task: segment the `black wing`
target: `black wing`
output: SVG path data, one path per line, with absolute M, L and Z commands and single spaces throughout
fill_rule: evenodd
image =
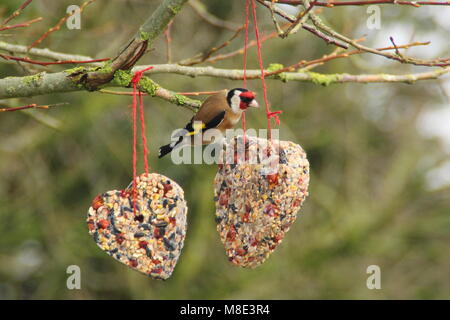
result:
M 200 132 L 203 132 L 209 129 L 216 128 L 224 119 L 226 112 L 227 111 L 222 111 L 208 122 L 204 126 L 201 130 Z M 186 125 L 184 129 L 190 133 L 194 132 L 193 124 L 194 122 L 194 118 L 192 118 L 190 122 Z

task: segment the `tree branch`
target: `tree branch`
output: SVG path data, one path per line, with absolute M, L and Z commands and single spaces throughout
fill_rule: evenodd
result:
M 449 58 L 429 60 L 418 59 L 404 56 L 401 56 L 387 52 L 383 52 L 376 49 L 372 48 L 362 45 L 351 39 L 337 32 L 330 27 L 324 24 L 320 18 L 316 14 L 310 13 L 310 18 L 315 26 L 319 29 L 327 33 L 333 37 L 342 41 L 352 46 L 357 49 L 393 60 L 403 63 L 415 65 L 420 66 L 435 66 L 446 67 L 450 65 Z
M 9 77 L 4 79 L 0 79 L 0 99 L 6 99 L 24 97 L 29 97 L 57 93 L 72 92 L 85 90 L 85 88 L 77 83 L 77 81 L 68 76 L 68 71 L 63 72 L 53 73 L 48 74 L 44 72 L 36 75 L 23 77 Z M 186 108 L 195 111 L 199 108 L 201 102 L 196 100 L 190 99 L 162 87 L 147 77 L 143 77 L 139 83 L 138 87 L 140 91 L 147 93 L 151 96 L 161 98 L 172 103 Z M 108 83 L 105 87 L 119 87 L 130 88 L 132 77 L 132 71 L 118 71 L 112 82 Z
M 433 66 L 446 67 L 450 65 L 450 58 L 444 58 L 429 60 L 418 59 L 384 52 L 359 44 L 355 41 L 339 33 L 323 23 L 321 19 L 314 13 L 310 12 L 309 17 L 315 26 L 312 27 L 306 24 L 301 25 L 303 28 L 323 39 L 328 43 L 332 43 L 343 48 L 347 49 L 349 45 L 350 45 L 357 49 L 403 63 L 421 66 L 426 66 L 430 67 Z M 272 8 L 271 7 L 272 2 L 264 0 L 255 0 L 257 1 L 288 21 L 293 23 L 297 22 L 295 18 L 287 14 L 282 10 L 276 7 Z M 317 5 L 317 2 L 311 2 L 311 4 Z
M 436 79 L 450 72 L 450 67 L 449 67 L 427 72 L 402 75 L 380 74 L 369 74 L 353 75 L 344 73 L 342 74 L 322 74 L 311 72 L 287 72 L 279 74 L 274 74 L 270 75 L 271 70 L 265 70 L 266 73 L 269 74 L 268 79 L 280 80 L 285 82 L 290 81 L 311 82 L 316 84 L 327 85 L 337 83 L 381 83 L 386 82 L 413 83 L 420 80 L 427 80 Z M 171 64 L 163 64 L 161 65 L 154 65 L 153 69 L 147 72 L 149 74 L 157 74 L 166 73 L 177 74 L 192 77 L 213 77 L 234 80 L 243 80 L 244 74 L 243 70 L 238 70 L 222 69 L 210 67 L 190 67 Z M 262 72 L 258 69 L 253 70 L 247 70 L 247 79 L 252 80 L 260 79 Z M 139 66 L 133 70 L 142 70 L 149 66 Z
M 114 75 L 117 70 L 128 70 L 133 67 L 146 51 L 148 47 L 152 46 L 155 39 L 166 29 L 168 25 L 179 12 L 183 5 L 189 0 L 165 0 L 143 24 L 133 38 L 112 62 L 105 71 L 105 69 L 95 72 L 91 72 L 86 74 L 79 78 L 80 82 L 88 89 L 93 90 L 113 79 Z
M 415 7 L 419 7 L 423 5 L 440 5 L 444 6 L 446 5 L 450 5 L 450 1 L 410 1 L 388 0 L 375 0 L 353 1 L 337 1 L 329 0 L 327 1 L 314 1 L 310 3 L 316 6 L 320 6 L 324 7 L 331 8 L 335 6 L 358 6 L 378 4 L 383 4 L 406 5 Z M 281 4 L 298 5 L 303 4 L 303 0 L 278 0 L 277 3 Z
M 56 52 L 48 49 L 43 49 L 33 48 L 28 51 L 27 46 L 11 44 L 6 42 L 0 41 L 0 49 L 5 51 L 14 53 L 27 54 L 38 57 L 51 59 L 57 61 L 66 61 L 70 60 L 77 61 L 86 61 L 95 60 L 92 58 L 87 56 L 70 54 Z M 93 63 L 89 65 L 101 66 L 101 63 Z
M 302 28 L 310 32 L 316 36 L 324 40 L 328 44 L 332 44 L 345 49 L 349 49 L 347 44 L 336 39 L 324 33 L 319 30 L 314 26 L 306 23 L 302 23 Z M 295 23 L 297 19 L 294 17 L 286 13 L 282 10 L 277 7 L 273 7 L 273 12 L 291 23 Z M 264 0 L 257 0 L 257 2 L 266 7 L 270 10 L 271 8 L 271 2 Z
M 110 64 L 102 65 L 93 62 L 90 68 L 82 67 L 51 74 L 43 73 L 26 77 L 10 77 L 0 80 L 0 99 L 36 96 L 61 92 L 69 92 L 87 90 L 95 90 L 99 88 L 114 87 L 130 88 L 133 72 L 147 68 L 147 66 L 141 66 L 133 68 L 133 66 L 145 52 L 148 46 L 153 44 L 154 39 L 165 30 L 167 26 L 180 9 L 189 0 L 165 0 L 141 27 L 125 48 Z M 449 67 L 427 72 L 402 75 L 376 74 L 363 74 L 359 75 L 343 74 L 320 74 L 304 70 L 296 71 L 291 67 L 287 70 L 281 66 L 280 68 L 270 68 L 266 71 L 268 78 L 285 82 L 290 81 L 308 82 L 323 85 L 328 85 L 338 83 L 362 83 L 385 82 L 410 83 L 423 80 L 436 79 L 450 72 Z M 156 74 L 160 73 L 177 74 L 192 77 L 214 77 L 233 80 L 242 80 L 244 76 L 243 70 L 222 69 L 210 67 L 199 67 L 183 66 L 176 64 L 159 64 L 146 74 Z M 323 35 L 321 38 L 342 47 L 347 46 L 346 42 L 359 50 L 343 53 L 342 57 L 355 53 L 369 52 L 400 59 L 406 59 L 398 55 L 383 53 L 384 49 L 373 49 L 359 45 L 356 40 L 352 40 L 335 32 L 323 24 L 315 15 L 311 13 L 311 18 L 315 25 L 310 29 Z M 162 87 L 147 77 L 143 77 L 138 86 L 141 91 L 151 96 L 158 97 L 177 105 L 196 111 L 200 107 L 201 101 L 191 99 Z M 38 49 L 34 48 L 28 51 L 27 47 L 0 42 L 0 50 L 43 57 L 58 61 L 86 61 L 94 60 L 90 57 L 53 52 L 47 49 Z M 247 79 L 261 79 L 261 70 L 247 70 Z M 316 63 L 340 57 L 336 56 L 310 61 Z M 300 19 L 283 16 L 289 21 L 295 21 Z M 310 25 L 304 24 L 303 28 L 308 29 Z M 257 0 L 261 3 L 265 5 L 265 0 Z M 303 66 L 304 62 L 300 62 L 297 66 Z M 402 47 L 394 45 L 395 50 Z M 275 13 L 283 15 L 282 11 Z
M 0 99 L 27 97 L 56 93 L 80 91 L 85 90 L 84 86 L 79 85 L 76 80 L 69 77 L 67 72 L 50 73 L 41 73 L 33 76 L 21 77 L 10 77 L 0 80 Z M 443 68 L 432 71 L 414 74 L 400 75 L 378 74 L 357 75 L 345 74 L 322 74 L 310 72 L 289 72 L 273 75 L 267 78 L 282 81 L 291 81 L 308 82 L 323 85 L 328 85 L 338 83 L 364 83 L 385 82 L 412 83 L 422 80 L 436 79 L 450 72 L 450 68 Z M 164 64 L 160 65 L 153 65 L 154 69 L 150 70 L 147 74 L 177 74 L 192 77 L 212 77 L 235 80 L 242 80 L 244 75 L 242 70 L 221 69 L 210 67 L 190 67 L 171 64 Z M 143 77 L 139 85 L 141 91 L 194 111 L 201 105 L 200 101 L 190 99 L 162 87 L 147 77 Z M 118 71 L 113 81 L 102 87 L 118 87 L 129 88 L 133 72 L 147 68 L 149 66 L 139 66 L 130 71 Z M 259 79 L 261 70 L 247 70 L 247 79 Z

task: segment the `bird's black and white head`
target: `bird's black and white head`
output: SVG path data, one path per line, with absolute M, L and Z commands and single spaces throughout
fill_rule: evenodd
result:
M 255 93 L 246 89 L 240 88 L 236 88 L 229 91 L 227 95 L 227 101 L 234 113 L 240 113 L 244 111 L 249 107 L 259 107 L 258 103 L 255 99 Z

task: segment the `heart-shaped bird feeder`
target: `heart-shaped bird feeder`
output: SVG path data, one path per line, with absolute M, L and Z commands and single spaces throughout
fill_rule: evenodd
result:
M 166 279 L 171 276 L 182 250 L 186 233 L 187 206 L 182 188 L 175 182 L 160 174 L 150 173 L 136 177 L 136 195 L 133 195 L 133 182 L 127 189 L 120 191 L 109 191 L 98 196 L 94 199 L 88 213 L 87 222 L 90 234 L 101 249 L 114 258 L 129 267 L 156 279 Z
M 241 267 L 254 268 L 263 263 L 282 241 L 286 233 L 297 218 L 297 214 L 308 194 L 309 174 L 309 164 L 304 151 L 299 145 L 289 141 L 269 140 L 246 136 L 245 138 L 241 136 L 234 139 L 224 147 L 221 157 L 224 163 L 219 165 L 219 170 L 215 178 L 215 193 L 217 229 L 225 247 L 228 258 L 233 263 Z

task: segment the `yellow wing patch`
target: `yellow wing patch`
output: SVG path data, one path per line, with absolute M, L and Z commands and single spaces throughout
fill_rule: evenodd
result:
M 194 131 L 190 132 L 189 132 L 184 136 L 191 136 L 200 133 L 202 129 L 204 129 L 206 126 L 206 124 L 201 122 L 202 123 L 195 121 L 193 127 Z

